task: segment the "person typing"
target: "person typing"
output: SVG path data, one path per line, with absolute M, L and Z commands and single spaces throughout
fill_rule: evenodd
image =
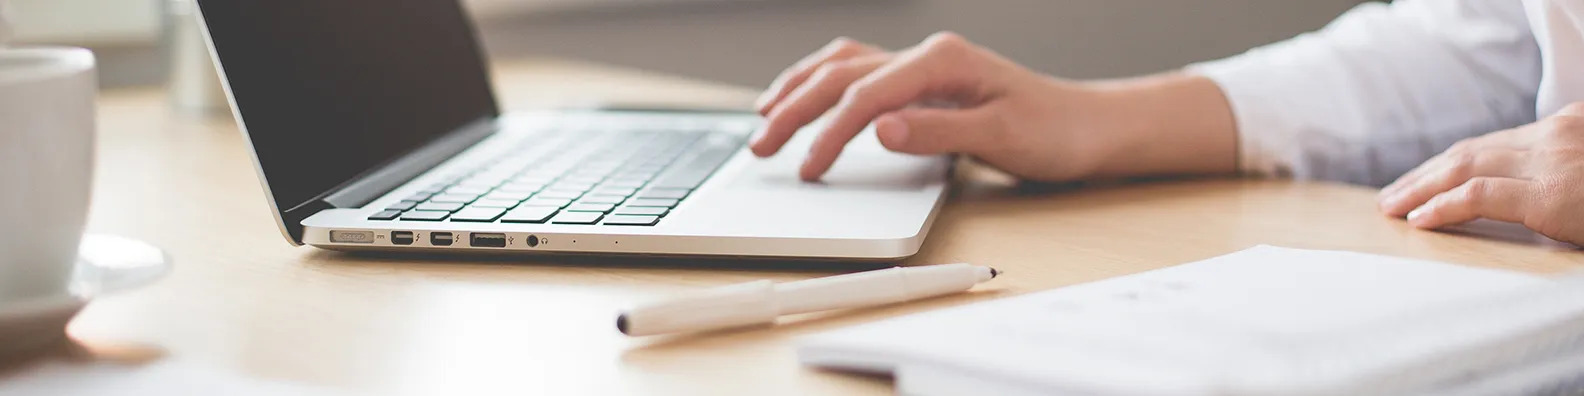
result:
M 1222 59 L 1156 75 L 1114 80 L 1076 81 L 1037 73 L 951 32 L 936 33 L 914 47 L 891 52 L 842 37 L 785 70 L 762 95 L 757 107 L 768 123 L 749 147 L 759 156 L 772 156 L 798 131 L 823 115 L 829 117 L 799 171 L 804 180 L 817 180 L 832 166 L 845 144 L 871 123 L 881 144 L 893 151 L 916 154 L 962 153 L 1029 181 L 1067 181 L 1134 176 L 1242 174 L 1328 180 L 1380 186 L 1379 210 L 1428 230 L 1481 218 L 1518 223 L 1556 240 L 1584 244 L 1584 3 L 1566 0 L 1401 0 L 1391 4 L 1368 3 L 1351 10 L 1321 30 Z

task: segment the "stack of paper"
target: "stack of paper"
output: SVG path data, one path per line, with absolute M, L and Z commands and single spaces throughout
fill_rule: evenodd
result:
M 1251 395 L 1402 395 L 1575 393 L 1584 390 L 1576 381 L 1584 371 L 1584 278 L 1555 281 L 1523 274 L 1347 252 L 1313 251 L 1262 246 L 1218 258 L 1056 290 L 922 314 L 817 335 L 801 340 L 799 357 L 806 364 L 858 371 L 894 372 L 902 394 Z

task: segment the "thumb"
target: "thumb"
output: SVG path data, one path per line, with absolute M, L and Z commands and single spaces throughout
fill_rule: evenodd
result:
M 984 107 L 966 109 L 908 108 L 881 115 L 875 121 L 876 134 L 883 146 L 893 151 L 912 154 L 926 155 L 948 153 L 975 153 L 986 149 L 997 141 L 1003 127 L 995 113 Z

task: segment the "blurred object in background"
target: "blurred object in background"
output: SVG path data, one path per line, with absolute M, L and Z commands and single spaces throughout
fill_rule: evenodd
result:
M 9 4 L 9 0 L 0 0 L 0 47 L 5 47 L 10 41 L 12 35 L 12 31 L 10 19 Z
M 484 17 L 500 15 L 570 11 L 601 11 L 666 7 L 681 4 L 737 3 L 749 3 L 777 0 L 643 0 L 639 1 L 629 0 L 463 0 L 469 12 L 476 17 Z
M 168 84 L 171 105 L 179 113 L 197 115 L 225 115 L 229 107 L 213 62 L 203 38 L 194 0 L 168 0 L 166 22 L 166 40 L 170 58 Z
M 1227 56 L 1319 27 L 1364 0 L 1269 1 L 1265 0 L 1208 0 L 1181 2 L 1153 0 L 1074 1 L 1024 0 L 462 0 L 473 15 L 491 57 L 498 60 L 528 56 L 581 59 L 748 86 L 762 86 L 780 70 L 835 37 L 846 35 L 892 49 L 910 46 L 936 30 L 952 30 L 1036 70 L 1072 78 L 1116 77 L 1164 70 L 1192 62 Z M 195 37 L 174 34 L 190 27 L 191 20 L 175 18 L 173 0 L 10 0 L 16 43 L 78 46 L 93 49 L 99 60 L 101 84 L 108 87 L 163 84 L 186 66 L 171 63 L 184 51 L 177 42 Z
M 586 7 L 573 0 L 466 0 L 477 19 L 488 51 L 498 59 L 532 54 L 589 60 L 761 88 L 782 69 L 836 37 L 846 36 L 891 49 L 914 45 L 933 32 L 949 29 L 1035 70 L 1071 78 L 1121 77 L 1172 69 L 1191 62 L 1220 58 L 1317 28 L 1365 0 L 1307 0 L 1303 1 L 1225 0 L 1172 1 L 1150 0 L 670 0 L 588 1 Z
M 0 0 L 10 2 L 8 12 L 12 25 L 12 44 L 17 46 L 30 45 L 56 45 L 88 48 L 95 53 L 101 87 L 156 85 L 164 82 L 166 71 L 166 57 L 161 46 L 161 18 L 164 0 Z

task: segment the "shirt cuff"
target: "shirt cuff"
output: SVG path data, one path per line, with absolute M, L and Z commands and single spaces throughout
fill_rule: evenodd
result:
M 1184 69 L 1189 73 L 1206 77 L 1218 85 L 1227 99 L 1235 120 L 1237 131 L 1239 171 L 1245 174 L 1273 177 L 1292 177 L 1299 147 L 1291 129 L 1280 117 L 1281 81 L 1291 76 L 1284 76 L 1267 59 L 1258 59 L 1258 49 L 1239 56 L 1189 65 Z

